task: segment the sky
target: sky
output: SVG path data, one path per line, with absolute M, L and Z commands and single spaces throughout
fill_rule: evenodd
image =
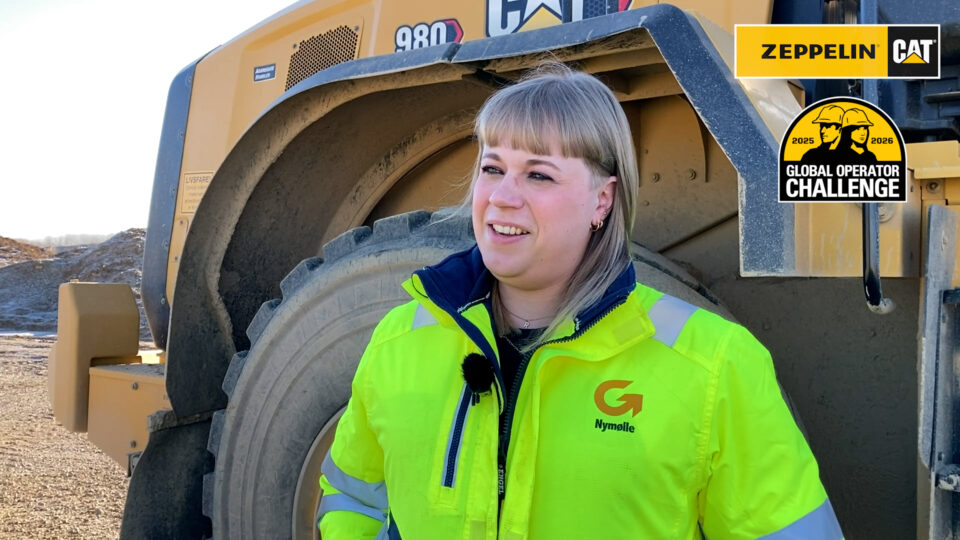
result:
M 152 184 L 167 93 L 172 79 L 183 67 L 290 4 L 294 0 L 166 0 L 157 3 L 122 0 L 0 0 L 0 236 L 29 239 L 76 234 L 108 234 L 147 224 Z

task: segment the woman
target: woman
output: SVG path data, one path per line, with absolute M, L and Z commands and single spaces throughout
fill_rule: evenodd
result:
M 355 376 L 351 398 L 323 467 L 320 527 L 324 540 L 356 538 L 458 539 L 707 538 L 840 538 L 840 531 L 818 476 L 816 463 L 784 403 L 766 350 L 742 327 L 637 283 L 627 250 L 639 179 L 627 119 L 611 92 L 591 76 L 552 66 L 494 94 L 479 112 L 475 129 L 480 148 L 470 195 L 476 246 L 415 273 L 404 285 L 414 300 L 391 311 L 376 328 Z
M 862 109 L 852 108 L 844 112 L 841 126 L 840 139 L 835 151 L 836 153 L 833 163 L 846 164 L 877 164 L 877 159 L 874 153 L 866 147 L 869 136 L 869 127 L 873 125 L 869 120 L 866 113 Z

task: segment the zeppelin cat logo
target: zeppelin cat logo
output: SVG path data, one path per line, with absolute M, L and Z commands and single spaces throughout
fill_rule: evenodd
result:
M 490 37 L 508 34 L 522 30 L 542 27 L 563 22 L 572 22 L 627 10 L 633 0 L 487 0 L 486 21 L 486 36 Z
M 735 75 L 743 78 L 940 78 L 939 24 L 921 25 L 735 25 Z
M 779 162 L 779 202 L 905 202 L 907 191 L 905 149 L 900 131 L 887 114 L 871 103 L 853 97 L 842 97 L 822 100 L 804 109 L 793 121 L 781 142 Z

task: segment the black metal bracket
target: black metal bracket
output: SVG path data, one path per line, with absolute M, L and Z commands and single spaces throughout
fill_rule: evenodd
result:
M 876 203 L 866 203 L 862 205 L 863 271 L 863 281 L 868 308 L 875 313 L 882 314 L 890 313 L 895 308 L 895 304 L 890 298 L 883 298 L 879 266 L 879 211 Z

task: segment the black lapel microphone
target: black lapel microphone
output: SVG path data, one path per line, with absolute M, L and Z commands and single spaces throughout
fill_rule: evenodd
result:
M 466 356 L 462 364 L 462 372 L 465 381 L 472 392 L 472 403 L 477 404 L 480 398 L 480 394 L 490 391 L 495 377 L 492 365 L 486 357 L 478 353 L 471 353 Z

